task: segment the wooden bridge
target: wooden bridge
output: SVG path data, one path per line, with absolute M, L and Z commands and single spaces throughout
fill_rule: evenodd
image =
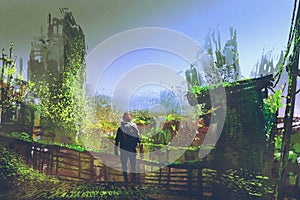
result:
M 119 158 L 111 154 L 102 152 L 81 151 L 55 145 L 48 145 L 9 138 L 0 135 L 0 146 L 6 146 L 13 149 L 24 157 L 28 165 L 41 172 L 46 174 L 55 176 L 60 179 L 80 182 L 84 183 L 109 184 L 110 182 L 123 184 L 124 181 L 122 171 L 116 169 L 120 164 Z M 214 195 L 213 186 L 213 181 L 206 171 L 209 165 L 206 161 L 194 163 L 168 164 L 162 165 L 162 163 L 152 162 L 142 159 L 138 155 L 137 164 L 138 173 L 137 176 L 137 183 L 140 185 L 154 186 L 163 189 L 171 194 L 183 196 L 188 198 L 201 199 L 209 198 Z M 299 120 L 295 120 L 295 128 L 299 128 Z M 113 168 L 108 166 L 117 166 Z
M 0 145 L 7 146 L 23 156 L 25 159 L 27 164 L 39 171 L 49 175 L 53 175 L 62 180 L 76 181 L 86 183 L 110 183 L 108 182 L 120 183 L 124 182 L 122 171 L 109 167 L 113 164 L 120 165 L 119 158 L 110 154 L 85 151 L 80 151 L 64 147 L 53 145 L 45 145 L 37 143 L 32 143 L 0 136 Z M 191 198 L 202 199 L 202 197 L 211 195 L 211 184 L 209 180 L 203 179 L 203 163 L 198 163 L 194 164 L 190 163 L 180 164 L 171 164 L 164 166 L 158 163 L 137 159 L 137 168 L 141 170 L 147 168 L 150 172 L 145 172 L 137 173 L 137 182 L 139 185 L 156 186 L 174 195 L 179 195 Z M 108 166 L 103 163 L 111 162 Z

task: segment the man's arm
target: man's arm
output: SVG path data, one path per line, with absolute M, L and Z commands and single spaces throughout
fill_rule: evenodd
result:
M 117 133 L 115 139 L 115 145 L 118 146 L 118 144 L 120 141 L 120 128 L 118 128 Z
M 141 141 L 140 140 L 141 138 L 139 130 L 137 127 L 137 126 L 134 122 L 133 124 L 133 128 L 134 126 L 137 137 L 137 143 L 141 144 L 140 143 Z
M 118 128 L 115 140 L 115 144 L 114 153 L 117 157 L 118 155 L 118 146 L 120 142 L 120 130 L 121 132 L 120 128 Z

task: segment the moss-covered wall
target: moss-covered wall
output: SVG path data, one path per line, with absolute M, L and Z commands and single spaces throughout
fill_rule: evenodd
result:
M 262 171 L 262 157 L 265 147 L 264 124 L 262 108 L 263 104 L 263 99 L 260 91 L 258 91 L 254 88 L 239 91 L 227 101 L 226 115 L 225 122 L 221 135 L 216 145 L 216 149 L 213 151 L 214 163 L 214 167 L 221 170 L 221 171 L 232 168 L 245 168 L 257 171 Z

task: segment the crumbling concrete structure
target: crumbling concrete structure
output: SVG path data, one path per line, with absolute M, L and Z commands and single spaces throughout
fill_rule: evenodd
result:
M 80 82 L 83 84 L 85 80 L 85 57 L 86 53 L 85 42 L 85 36 L 80 26 L 76 22 L 71 12 L 66 9 L 60 9 L 63 15 L 61 19 L 48 15 L 48 26 L 47 31 L 45 34 L 42 27 L 40 36 L 34 38 L 31 44 L 31 50 L 28 63 L 27 79 L 38 85 L 43 81 L 52 84 L 62 80 L 62 73 L 67 70 L 77 74 L 80 73 Z M 76 63 L 74 66 L 74 60 Z

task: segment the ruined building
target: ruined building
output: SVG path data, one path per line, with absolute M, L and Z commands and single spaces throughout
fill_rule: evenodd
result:
M 77 80 L 83 85 L 85 78 L 85 57 L 86 53 L 85 42 L 85 36 L 80 26 L 76 22 L 71 12 L 66 9 L 60 9 L 63 16 L 61 19 L 48 15 L 48 27 L 45 33 L 41 27 L 41 34 L 32 41 L 30 56 L 28 63 L 28 80 L 32 81 L 38 86 L 41 81 L 51 84 L 55 84 L 61 82 L 64 72 L 71 72 L 72 74 L 77 76 Z

